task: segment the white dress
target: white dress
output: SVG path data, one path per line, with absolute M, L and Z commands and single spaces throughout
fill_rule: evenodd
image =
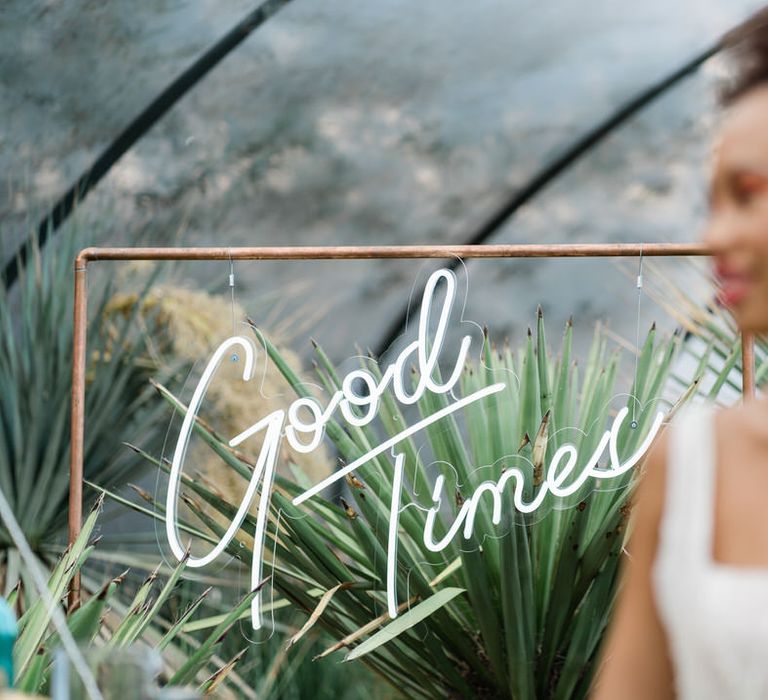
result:
M 666 498 L 660 525 L 658 550 L 652 573 L 657 606 L 668 635 L 678 697 L 682 700 L 747 700 L 768 698 L 768 567 L 747 567 L 717 563 L 713 557 L 713 536 L 715 480 L 714 408 L 698 406 L 681 414 L 671 426 L 666 474 Z

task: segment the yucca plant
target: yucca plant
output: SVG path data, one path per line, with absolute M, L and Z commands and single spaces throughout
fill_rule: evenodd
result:
M 312 664 L 311 660 L 327 647 L 330 638 L 319 628 L 305 625 L 302 613 L 291 608 L 290 600 L 277 595 L 264 609 L 272 618 L 273 629 L 269 635 L 252 639 L 254 633 L 246 631 L 251 610 L 240 607 L 235 621 L 241 623 L 223 641 L 219 654 L 221 658 L 238 658 L 238 669 L 232 675 L 230 684 L 237 697 L 258 699 L 275 698 L 301 700 L 309 696 L 322 700 L 382 700 L 393 697 L 392 692 L 365 668 L 343 669 L 335 664 L 326 665 Z M 226 550 L 234 559 L 216 577 L 197 580 L 188 568 L 179 586 L 183 592 L 172 608 L 190 610 L 181 629 L 182 636 L 206 634 L 231 615 L 239 600 L 237 591 L 241 590 L 249 551 L 236 544 Z M 155 501 L 153 495 L 134 487 L 142 502 L 152 502 L 152 508 L 91 484 L 98 491 L 111 500 L 145 516 L 164 523 L 164 505 Z M 210 545 L 214 544 L 213 533 L 219 532 L 220 525 L 200 510 L 200 505 L 185 495 L 185 500 L 193 512 L 198 512 L 209 527 L 201 528 L 185 520 L 180 528 L 187 534 Z M 205 612 L 192 610 L 192 603 L 199 601 L 201 590 L 205 590 Z M 149 461 L 165 470 L 168 465 L 133 447 Z M 137 554 L 123 553 L 122 560 L 141 562 L 146 558 Z M 309 596 L 319 600 L 324 592 L 316 588 L 307 590 Z M 214 602 L 208 594 L 214 586 L 219 589 Z M 99 590 L 91 583 L 91 590 Z
M 285 700 L 384 700 L 395 697 L 390 689 L 372 674 L 367 667 L 360 665 L 352 667 L 331 663 L 321 664 L 313 663 L 312 659 L 323 651 L 332 640 L 319 628 L 311 629 L 294 644 L 287 643 L 298 634 L 306 621 L 304 613 L 286 606 L 277 611 L 274 623 L 275 631 L 266 639 L 251 640 L 253 633 L 244 633 L 249 623 L 245 618 L 241 622 L 243 633 L 232 632 L 224 641 L 221 656 L 229 659 L 242 652 L 236 671 L 238 681 L 237 690 L 239 697 L 267 700 L 274 698 Z M 207 622 L 191 621 L 186 627 L 194 629 Z
M 69 471 L 73 263 L 83 237 L 75 229 L 68 231 L 42 253 L 33 239 L 29 244 L 28 259 L 15 286 L 9 290 L 0 284 L 0 486 L 8 499 L 32 548 L 42 557 L 54 561 L 66 528 Z M 90 282 L 91 316 L 88 325 L 89 361 L 87 371 L 85 466 L 86 476 L 107 485 L 121 482 L 143 464 L 131 454 L 115 448 L 125 439 L 140 434 L 148 446 L 157 434 L 158 407 L 148 399 L 147 377 L 159 370 L 141 361 L 144 350 L 142 331 L 133 323 L 135 312 L 110 317 L 106 323 L 103 311 L 112 294 L 108 279 L 96 276 Z M 0 562 L 5 573 L 4 592 L 13 587 L 19 574 L 18 558 L 5 529 L 0 526 Z M 169 382 L 170 370 L 161 372 Z M 91 492 L 85 498 L 96 498 Z
M 660 273 L 654 265 L 650 265 L 650 282 L 649 293 L 656 301 L 681 327 L 681 357 L 670 376 L 678 388 L 688 386 L 693 378 L 700 378 L 696 392 L 707 400 L 721 404 L 729 404 L 741 396 L 743 379 L 742 356 L 742 340 L 733 318 L 729 312 L 714 301 L 716 297 L 716 284 L 707 270 L 696 263 L 691 263 L 694 272 L 703 278 L 702 290 L 696 296 L 677 282 L 675 278 Z M 758 335 L 754 338 L 755 350 L 755 383 L 759 386 L 768 379 L 768 338 Z
M 609 352 L 606 337 L 598 332 L 581 371 L 571 356 L 573 327 L 568 323 L 558 358 L 550 356 L 541 313 L 536 331 L 517 352 L 493 347 L 486 335 L 482 356 L 465 367 L 461 379 L 461 396 L 504 378 L 505 391 L 463 409 L 463 420 L 451 416 L 427 428 L 423 443 L 408 437 L 398 445 L 410 464 L 402 487 L 396 569 L 399 615 L 391 621 L 385 600 L 389 521 L 394 469 L 392 460 L 381 453 L 359 472 L 347 476 L 348 492 L 341 498 L 312 497 L 299 509 L 291 501 L 309 486 L 299 473 L 295 482 L 278 476 L 273 494 L 269 550 L 275 550 L 274 583 L 289 601 L 311 613 L 303 632 L 319 625 L 338 641 L 318 656 L 348 649 L 345 660 L 361 659 L 407 698 L 577 698 L 586 696 L 614 597 L 635 470 L 605 484 L 586 482 L 577 492 L 546 507 L 526 515 L 514 509 L 511 486 L 503 496 L 501 524 L 491 523 L 490 502 L 481 502 L 471 538 L 456 537 L 439 553 L 426 547 L 422 538 L 433 478 L 439 472 L 455 487 L 455 498 L 441 509 L 435 536 L 441 538 L 480 483 L 514 467 L 525 473 L 525 500 L 530 502 L 541 486 L 544 467 L 563 443 L 575 444 L 582 461 L 595 450 L 614 411 L 626 403 L 634 420 L 623 424 L 617 442 L 619 456 L 632 455 L 648 432 L 680 344 L 678 334 L 660 342 L 653 327 L 638 354 L 631 391 L 617 394 L 620 352 Z M 395 398 L 384 392 L 379 426 L 353 427 L 330 420 L 325 427 L 343 463 L 350 463 L 390 436 L 400 433 L 406 421 Z M 191 523 L 181 523 L 186 528 L 201 528 L 216 540 L 225 529 L 210 517 L 209 507 L 230 519 L 235 508 L 201 480 L 188 476 L 183 479 Z M 246 481 L 254 468 L 202 422 L 194 430 Z M 307 385 L 259 331 L 255 335 L 298 396 L 308 396 Z M 341 388 L 341 379 L 322 349 L 317 347 L 317 376 L 329 395 Z M 432 415 L 446 406 L 447 396 L 426 392 L 416 405 L 421 416 Z M 227 550 L 242 562 L 256 519 L 248 515 L 241 534 Z M 667 408 L 671 413 L 695 391 L 695 382 Z M 167 390 L 161 394 L 181 413 L 186 407 Z M 382 376 L 373 360 L 362 362 L 371 375 Z M 147 455 L 162 470 L 169 465 Z
M 362 673 L 328 673 L 303 662 L 318 649 L 318 634 L 308 635 L 287 654 L 285 635 L 297 633 L 291 621 L 280 620 L 279 633 L 255 645 L 239 633 L 241 620 L 248 611 L 255 591 L 215 604 L 211 599 L 212 588 L 187 578 L 186 562 L 180 562 L 172 569 L 157 564 L 131 589 L 138 572 L 129 577 L 126 570 L 97 585 L 92 580 L 81 607 L 64 618 L 68 630 L 94 674 L 100 661 L 120 658 L 122 651 L 136 648 L 154 650 L 163 667 L 155 682 L 162 686 L 188 686 L 197 688 L 203 696 L 256 699 L 275 697 L 300 700 L 311 695 L 319 700 L 358 700 L 385 697 L 372 692 L 368 678 Z M 68 652 L 53 620 L 52 602 L 61 602 L 76 571 L 89 578 L 83 567 L 98 549 L 96 534 L 103 498 L 99 499 L 86 519 L 79 537 L 54 566 L 47 582 L 47 599 L 19 582 L 7 598 L 19 617 L 19 636 L 14 648 L 15 686 L 23 692 L 50 694 L 57 653 Z M 78 686 L 77 667 L 74 663 L 66 675 Z

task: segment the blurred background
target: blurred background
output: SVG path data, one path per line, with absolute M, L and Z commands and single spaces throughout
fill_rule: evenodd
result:
M 524 0 L 346 2 L 286 2 L 208 73 L 123 155 L 77 209 L 91 244 L 278 245 L 461 243 L 480 233 L 491 243 L 689 241 L 697 238 L 704 210 L 710 135 L 718 117 L 713 94 L 723 65 L 716 55 L 605 133 L 510 215 L 487 230 L 488 220 L 577 142 L 638 95 L 711 47 L 720 35 L 761 3 L 738 0 L 531 2 Z M 10 2 L 0 6 L 0 147 L 2 247 L 6 258 L 92 162 L 170 82 L 257 5 L 240 0 Z M 289 313 L 311 298 L 312 312 L 297 339 L 303 354 L 308 335 L 319 335 L 335 361 L 352 355 L 355 342 L 381 351 L 422 263 L 381 261 L 362 263 L 305 263 L 290 273 L 293 284 L 285 285 L 284 265 L 237 264 L 237 299 L 256 317 L 255 300 L 280 298 Z M 520 338 L 540 303 L 555 328 L 572 314 L 587 338 L 596 319 L 608 319 L 619 334 L 634 339 L 634 268 L 629 275 L 609 261 L 470 262 L 470 317 L 502 336 Z M 191 287 L 226 285 L 227 264 L 193 264 L 180 271 Z M 648 306 L 642 325 L 664 316 Z M 666 268 L 687 269 L 680 260 Z

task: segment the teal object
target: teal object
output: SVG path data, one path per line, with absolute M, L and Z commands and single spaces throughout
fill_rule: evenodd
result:
M 18 635 L 18 628 L 16 618 L 11 608 L 5 599 L 0 596 L 0 668 L 5 676 L 5 683 L 6 687 L 12 687 L 14 678 L 13 667 L 13 650 L 14 644 Z

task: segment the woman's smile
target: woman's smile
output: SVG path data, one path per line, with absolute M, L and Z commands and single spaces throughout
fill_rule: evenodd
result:
M 754 275 L 746 269 L 742 270 L 734 266 L 730 266 L 723 261 L 717 260 L 715 264 L 715 275 L 719 285 L 717 299 L 721 305 L 732 309 L 736 307 L 747 298 L 754 287 Z

